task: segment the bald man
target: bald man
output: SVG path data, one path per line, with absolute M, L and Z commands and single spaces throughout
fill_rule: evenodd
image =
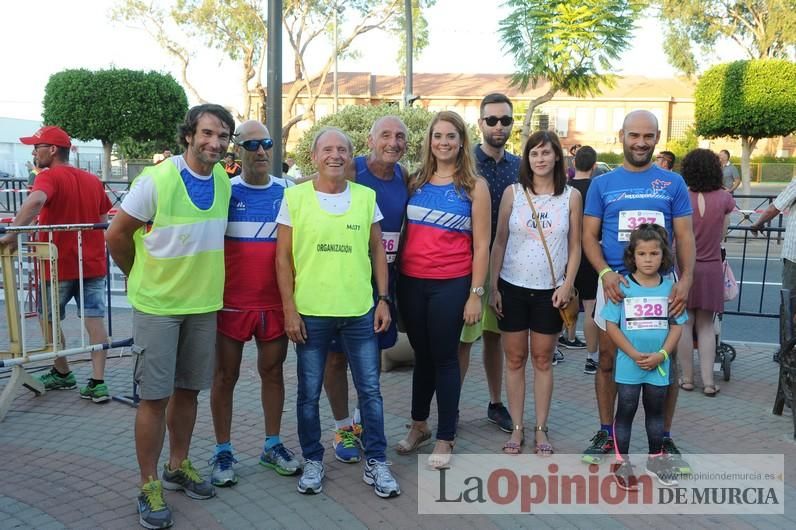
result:
M 637 224 L 653 221 L 665 228 L 671 241 L 674 235 L 679 275 L 669 299 L 669 316 L 677 316 L 684 311 L 692 281 L 696 251 L 691 218 L 692 210 L 687 188 L 681 176 L 653 164 L 653 154 L 660 137 L 656 116 L 647 111 L 635 111 L 628 114 L 619 133 L 624 155 L 623 165 L 593 181 L 585 202 L 583 232 L 583 250 L 599 276 L 594 322 L 600 327 L 599 366 L 595 383 L 601 427 L 584 453 L 584 462 L 597 463 L 614 452 L 613 430 L 614 406 L 617 391 L 613 376 L 616 347 L 606 332 L 606 322 L 601 313 L 607 299 L 618 303 L 624 298 L 619 284 L 627 284 L 623 255 L 630 233 Z M 663 451 L 672 457 L 673 466 L 681 473 L 690 473 L 690 468 L 682 459 L 670 433 L 677 395 L 676 361 L 675 352 L 667 352 L 670 356 L 669 385 L 665 403 Z
M 283 475 L 294 475 L 301 467 L 292 452 L 283 445 L 279 436 L 284 399 L 283 365 L 287 350 L 281 299 L 277 283 L 275 262 L 277 225 L 275 221 L 286 188 L 292 184 L 286 179 L 270 176 L 273 143 L 268 130 L 262 123 L 252 120 L 240 124 L 233 137 L 242 164 L 242 173 L 230 180 L 232 190 L 225 239 L 225 272 L 224 307 L 218 314 L 218 329 L 215 368 L 211 394 L 211 408 L 217 443 L 213 459 L 212 484 L 223 487 L 234 485 L 239 480 L 233 468 L 234 459 L 231 441 L 231 428 L 233 393 L 238 378 L 244 344 L 254 337 L 258 351 L 257 366 L 261 381 L 261 398 L 265 421 L 265 441 L 259 463 Z

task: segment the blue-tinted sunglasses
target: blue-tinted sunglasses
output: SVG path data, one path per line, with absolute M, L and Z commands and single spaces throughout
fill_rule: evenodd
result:
M 248 140 L 240 142 L 239 145 L 243 147 L 247 151 L 255 152 L 262 146 L 264 150 L 268 150 L 272 148 L 274 144 L 272 139 L 267 138 L 260 140 Z

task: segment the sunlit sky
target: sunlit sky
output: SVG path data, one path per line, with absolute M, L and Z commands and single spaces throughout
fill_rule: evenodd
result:
M 2 80 L 0 84 L 0 116 L 39 120 L 45 85 L 50 75 L 64 69 L 81 67 L 98 69 L 112 66 L 170 72 L 179 80 L 175 62 L 140 28 L 111 21 L 109 13 L 115 0 L 47 0 L 25 1 L 13 0 L 4 6 Z M 438 0 L 436 5 L 426 12 L 430 33 L 430 43 L 414 66 L 415 73 L 510 73 L 514 67 L 511 58 L 503 53 L 497 33 L 498 22 L 505 14 L 500 2 L 487 0 Z M 242 98 L 239 69 L 226 58 L 212 51 L 205 51 L 198 43 L 190 74 L 204 99 L 239 108 Z M 659 24 L 653 16 L 640 21 L 631 46 L 618 63 L 616 73 L 654 77 L 670 77 L 676 74 L 667 63 L 662 50 L 662 39 Z M 398 41 L 380 32 L 373 32 L 357 41 L 356 57 L 339 61 L 339 70 L 392 74 L 398 73 L 395 59 Z M 740 57 L 739 51 L 726 47 L 721 49 L 713 63 Z M 286 43 L 283 62 L 285 81 L 292 77 L 292 60 Z

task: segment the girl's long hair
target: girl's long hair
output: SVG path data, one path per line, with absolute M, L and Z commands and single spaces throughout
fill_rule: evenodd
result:
M 462 118 L 455 111 L 441 111 L 434 116 L 427 130 L 422 147 L 422 162 L 419 170 L 409 180 L 409 191 L 410 195 L 423 185 L 429 181 L 437 170 L 437 162 L 431 150 L 431 143 L 434 126 L 442 120 L 449 123 L 457 130 L 461 142 L 456 161 L 456 168 L 453 178 L 453 182 L 457 190 L 470 197 L 479 177 L 477 172 L 472 149 L 466 125 Z

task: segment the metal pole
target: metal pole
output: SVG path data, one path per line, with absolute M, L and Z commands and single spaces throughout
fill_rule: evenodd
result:
M 404 0 L 405 9 L 406 39 L 406 75 L 404 95 L 404 107 L 410 106 L 413 89 L 413 33 L 412 10 L 412 0 Z
M 333 34 L 334 46 L 334 60 L 333 83 L 333 112 L 338 113 L 339 96 L 338 91 L 338 57 L 339 53 L 338 42 L 338 7 L 336 4 L 334 8 L 333 26 L 334 36 Z
M 283 4 L 282 0 L 268 0 L 268 42 L 267 75 L 266 122 L 275 146 L 272 155 L 272 172 L 279 177 L 282 173 L 282 161 L 283 157 L 282 148 L 282 22 L 282 12 Z

